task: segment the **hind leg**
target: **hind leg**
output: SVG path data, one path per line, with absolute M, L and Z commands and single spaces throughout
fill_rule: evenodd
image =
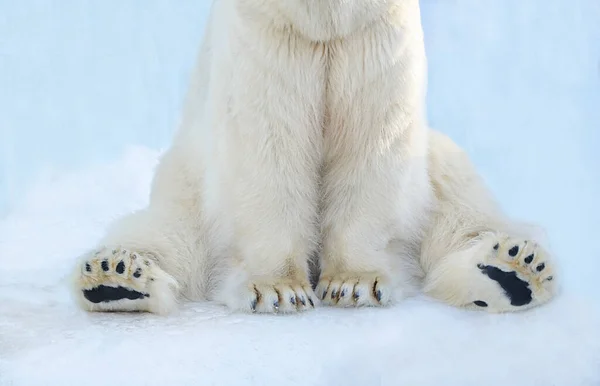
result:
M 105 238 L 92 250 L 80 257 L 73 272 L 72 283 L 73 292 L 79 305 L 87 311 L 146 311 L 165 315 L 177 308 L 177 300 L 181 287 L 190 282 L 190 272 L 197 272 L 196 268 L 200 250 L 196 247 L 190 231 L 192 227 L 188 226 L 184 216 L 179 216 L 177 210 L 161 210 L 151 207 L 123 217 L 110 227 Z
M 199 237 L 205 231 L 199 216 L 200 210 L 196 205 L 199 190 L 193 183 L 194 179 L 185 173 L 185 157 L 181 157 L 182 151 L 168 151 L 162 159 L 156 170 L 149 207 L 121 217 L 109 227 L 104 238 L 91 250 L 80 258 L 73 270 L 72 289 L 76 301 L 86 311 L 146 311 L 161 314 L 169 313 L 176 308 L 181 288 L 202 288 L 204 273 L 200 271 L 205 254 Z M 185 293 L 194 297 L 204 295 L 199 293 Z
M 426 274 L 423 291 L 434 297 L 455 306 L 483 309 L 492 312 L 518 311 L 537 306 L 550 300 L 555 293 L 555 268 L 549 253 L 529 236 L 521 237 L 532 232 L 510 220 L 503 214 L 464 151 L 445 135 L 435 131 L 430 132 L 430 176 L 436 195 L 436 203 L 427 234 L 423 241 L 420 262 Z
M 550 300 L 555 293 L 554 266 L 548 252 L 534 241 L 518 238 L 514 238 L 502 233 L 490 233 L 479 239 L 473 239 L 474 243 L 466 249 L 444 256 L 439 262 L 426 276 L 424 290 L 428 294 L 455 306 L 482 309 L 492 312 L 506 312 L 523 310 L 543 304 Z

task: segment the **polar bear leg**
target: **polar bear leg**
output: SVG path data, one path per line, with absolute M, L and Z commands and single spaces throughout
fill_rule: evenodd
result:
M 316 294 L 326 305 L 347 306 L 374 306 L 385 305 L 401 297 L 406 283 L 402 262 L 403 258 L 416 258 L 416 250 L 402 257 L 390 252 L 388 247 L 391 242 L 400 240 L 406 244 L 418 244 L 418 237 L 424 226 L 431 196 L 426 164 L 427 133 L 423 109 L 425 66 L 418 2 L 410 0 L 394 5 L 394 11 L 390 10 L 388 23 L 375 23 L 343 40 L 332 42 L 330 47 L 331 57 L 328 97 L 328 115 L 324 132 L 325 150 L 323 185 L 323 248 L 321 252 L 321 275 Z M 375 49 L 373 42 L 386 49 Z
M 556 291 L 556 271 L 549 252 L 536 241 L 531 232 L 507 219 L 501 212 L 465 152 L 446 136 L 436 131 L 430 131 L 430 167 L 429 171 L 436 196 L 436 204 L 427 233 L 422 243 L 421 264 L 426 273 L 423 292 L 455 306 L 481 309 L 491 312 L 500 312 L 524 310 L 544 303 L 551 299 Z
M 194 272 L 199 280 L 203 276 L 198 267 L 202 267 L 201 260 L 205 257 L 198 236 L 192 233 L 192 229 L 200 229 L 198 219 L 190 215 L 199 212 L 197 208 L 184 206 L 186 195 L 193 194 L 192 187 L 183 183 L 189 179 L 180 178 L 184 168 L 179 168 L 173 150 L 165 155 L 158 167 L 155 178 L 151 202 L 148 208 L 123 216 L 110 226 L 105 236 L 94 249 L 79 258 L 72 275 L 72 288 L 75 299 L 82 308 L 89 311 L 147 311 L 165 315 L 177 308 L 177 301 L 182 285 L 190 283 L 190 272 Z
M 290 28 L 264 28 L 273 22 L 269 16 L 255 10 L 251 2 L 234 7 L 228 2 L 216 2 L 212 25 L 219 28 L 227 27 L 227 34 L 215 34 L 213 58 L 220 64 L 211 68 L 215 88 L 210 90 L 210 98 L 216 117 L 211 121 L 209 138 L 224 147 L 223 151 L 214 153 L 210 173 L 215 176 L 207 186 L 214 192 L 210 210 L 218 215 L 230 237 L 232 248 L 226 276 L 212 298 L 234 310 L 246 312 L 294 312 L 312 308 L 317 302 L 309 282 L 308 260 L 317 242 L 316 220 L 318 200 L 317 185 L 321 155 L 324 108 L 326 58 L 321 44 L 312 42 L 298 35 Z

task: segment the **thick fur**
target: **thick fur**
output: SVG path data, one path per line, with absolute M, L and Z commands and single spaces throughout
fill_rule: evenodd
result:
M 179 130 L 156 170 L 149 207 L 118 220 L 97 247 L 83 257 L 74 274 L 74 292 L 83 308 L 91 311 L 136 310 L 166 313 L 176 309 L 178 299 L 213 299 L 235 310 L 254 312 L 296 312 L 323 304 L 341 306 L 386 305 L 403 298 L 411 290 L 412 266 L 422 267 L 426 293 L 458 306 L 477 306 L 492 311 L 514 310 L 546 301 L 550 296 L 538 291 L 526 305 L 513 306 L 493 267 L 515 268 L 488 250 L 498 239 L 504 251 L 512 241 L 502 226 L 506 225 L 467 159 L 450 140 L 428 130 L 425 117 L 426 63 L 418 0 L 215 0 Z M 316 253 L 321 273 L 315 293 L 309 281 L 309 258 Z M 532 288 L 541 278 L 524 268 L 519 278 Z M 527 291 L 510 276 L 511 283 L 521 290 L 517 303 L 523 303 Z M 546 253 L 537 252 L 535 263 L 545 259 Z

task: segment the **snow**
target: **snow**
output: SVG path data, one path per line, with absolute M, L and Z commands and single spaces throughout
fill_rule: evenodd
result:
M 143 314 L 87 314 L 77 310 L 69 296 L 65 282 L 75 257 L 94 244 L 112 219 L 146 204 L 153 168 L 175 127 L 188 75 L 202 31 L 208 2 L 150 0 L 142 8 L 128 2 L 65 1 L 60 8 L 47 1 L 0 2 L 0 214 L 0 316 L 0 385 L 222 385 L 226 384 L 271 385 L 600 385 L 600 287 L 596 284 L 600 263 L 597 233 L 600 228 L 600 181 L 598 149 L 600 113 L 600 4 L 595 0 L 422 0 L 422 10 L 430 68 L 429 115 L 432 126 L 449 134 L 467 150 L 509 214 L 544 225 L 560 264 L 563 289 L 558 299 L 543 307 L 518 314 L 498 315 L 457 310 L 424 297 L 410 299 L 390 309 L 337 310 L 324 308 L 298 316 L 259 316 L 232 314 L 217 304 L 186 304 L 177 315 L 166 317 Z

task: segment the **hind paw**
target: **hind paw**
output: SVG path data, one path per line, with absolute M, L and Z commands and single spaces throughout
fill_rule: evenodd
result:
M 89 311 L 147 311 L 162 314 L 170 312 L 176 305 L 176 291 L 178 287 L 177 282 L 157 265 L 152 254 L 140 253 L 123 248 L 111 249 L 103 248 L 86 256 L 79 264 L 74 273 L 75 294 L 80 306 Z
M 474 306 L 486 308 L 490 306 L 498 311 L 513 310 L 517 308 L 529 308 L 547 301 L 555 294 L 555 274 L 553 264 L 548 253 L 534 241 L 514 238 L 506 236 L 501 236 L 494 239 L 487 254 L 477 265 L 480 273 L 497 283 L 497 295 L 487 294 L 488 299 L 483 298 L 474 300 Z

